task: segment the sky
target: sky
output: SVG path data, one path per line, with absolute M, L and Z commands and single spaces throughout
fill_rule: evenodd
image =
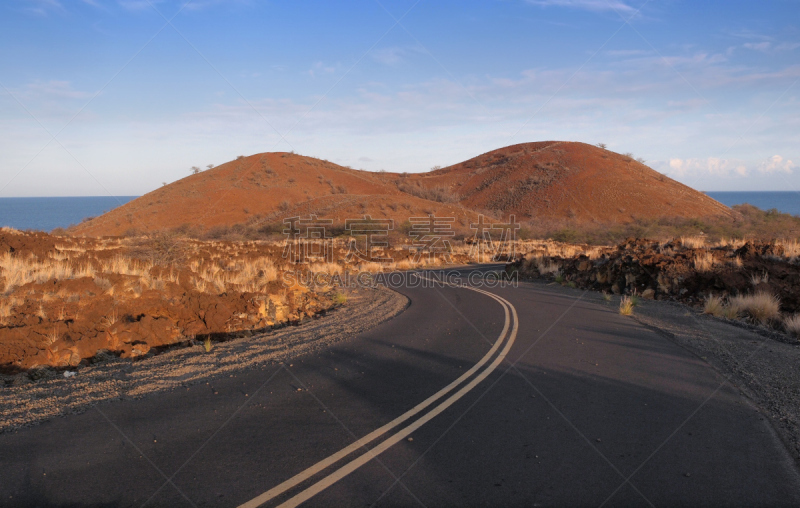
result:
M 192 166 L 204 167 L 259 152 L 292 151 L 360 169 L 418 172 L 459 162 L 503 146 L 532 141 L 565 140 L 605 144 L 612 150 L 643 158 L 651 168 L 703 191 L 800 190 L 800 0 L 771 1 L 587 0 L 355 0 L 351 1 L 167 0 L 4 0 L 0 5 L 0 197 L 110 195 L 139 195 L 188 175 Z

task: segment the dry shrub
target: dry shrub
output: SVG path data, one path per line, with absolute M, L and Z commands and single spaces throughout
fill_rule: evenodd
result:
M 177 233 L 168 231 L 154 232 L 148 236 L 135 240 L 129 250 L 130 257 L 141 259 L 146 261 L 152 265 L 169 266 L 175 265 L 184 262 L 187 255 L 185 241 Z
M 731 298 L 729 306 L 738 312 L 747 314 L 752 320 L 760 323 L 765 324 L 771 320 L 780 318 L 780 299 L 771 294 L 764 292 L 760 292 L 750 295 L 741 295 Z

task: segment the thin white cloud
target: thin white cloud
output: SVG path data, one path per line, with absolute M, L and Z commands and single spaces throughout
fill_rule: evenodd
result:
M 800 43 L 793 43 L 785 42 L 777 45 L 775 48 L 776 51 L 792 51 L 798 48 L 800 48 Z
M 610 50 L 605 52 L 606 55 L 614 57 L 629 57 L 649 55 L 654 52 L 646 50 L 638 50 Z
M 384 48 L 373 49 L 370 53 L 370 57 L 377 62 L 386 65 L 393 65 L 402 61 L 408 53 L 405 49 L 398 47 L 388 47 Z
M 59 0 L 25 0 L 24 2 L 25 8 L 23 9 L 29 13 L 41 16 L 45 16 L 52 12 L 64 12 L 64 7 Z
M 769 174 L 776 173 L 782 173 L 791 174 L 795 165 L 791 160 L 785 160 L 781 155 L 774 155 L 760 165 L 758 169 L 761 173 L 765 173 Z
M 756 43 L 747 43 L 743 44 L 744 48 L 753 50 L 758 51 L 768 51 L 771 47 L 771 42 L 767 41 Z
M 22 97 L 48 100 L 71 99 L 84 99 L 90 97 L 92 93 L 76 90 L 74 89 L 69 81 L 54 80 L 48 81 L 35 81 L 28 84 L 21 90 L 19 90 L 17 95 Z
M 314 63 L 310 69 L 306 72 L 313 78 L 322 74 L 331 74 L 336 72 L 336 66 L 325 65 L 323 62 L 319 61 Z
M 562 7 L 576 9 L 595 11 L 616 11 L 620 13 L 634 13 L 638 10 L 619 0 L 527 0 L 527 3 L 534 5 L 545 7 Z
M 662 164 L 667 173 L 679 178 L 707 176 L 724 177 L 742 177 L 753 176 L 757 174 L 775 174 L 779 173 L 792 174 L 796 165 L 791 161 L 779 155 L 775 155 L 764 161 L 746 161 L 735 159 L 725 159 L 716 157 L 683 159 L 679 158 L 670 158 L 666 165 Z

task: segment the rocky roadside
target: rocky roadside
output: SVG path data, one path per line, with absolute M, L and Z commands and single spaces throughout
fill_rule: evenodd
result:
M 399 293 L 380 287 L 358 289 L 348 294 L 347 303 L 322 317 L 303 320 L 299 325 L 280 328 L 266 333 L 213 344 L 211 352 L 206 352 L 203 342 L 194 341 L 187 346 L 177 346 L 158 355 L 138 360 L 123 359 L 113 355 L 101 353 L 91 365 L 68 371 L 41 369 L 13 375 L 0 375 L 0 433 L 39 423 L 55 417 L 81 412 L 100 402 L 140 397 L 199 383 L 264 364 L 275 364 L 347 339 L 397 315 L 407 307 L 409 301 Z

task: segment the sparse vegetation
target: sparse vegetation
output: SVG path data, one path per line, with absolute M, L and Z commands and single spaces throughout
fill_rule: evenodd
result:
M 455 202 L 459 200 L 459 196 L 451 191 L 447 188 L 442 186 L 438 186 L 430 188 L 412 184 L 400 183 L 397 187 L 399 190 L 408 194 L 428 200 L 443 203 Z
M 715 262 L 714 257 L 712 253 L 706 251 L 695 255 L 693 262 L 695 269 L 700 272 L 708 272 L 712 270 L 714 266 Z
M 724 309 L 723 300 L 720 296 L 710 295 L 705 298 L 703 310 L 704 313 L 712 315 L 716 317 L 722 317 Z
M 628 296 L 624 295 L 621 299 L 619 307 L 619 314 L 628 316 L 633 314 L 633 309 L 635 305 L 632 299 Z
M 785 329 L 788 333 L 796 338 L 800 339 L 800 314 L 784 317 L 784 325 Z
M 780 319 L 780 300 L 773 295 L 765 292 L 759 292 L 751 295 L 739 295 L 731 298 L 729 302 L 730 307 L 737 310 L 737 313 L 743 313 L 750 317 L 754 322 L 765 324 L 772 320 Z

